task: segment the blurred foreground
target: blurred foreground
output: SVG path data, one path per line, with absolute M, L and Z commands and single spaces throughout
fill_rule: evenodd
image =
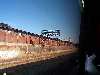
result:
M 77 52 L 70 52 L 65 54 L 63 51 L 61 56 L 59 53 L 58 55 L 60 55 L 54 58 L 43 60 L 41 58 L 41 61 L 38 61 L 29 63 L 16 66 L 8 68 L 2 69 L 0 71 L 0 75 L 4 75 L 2 74 L 5 73 L 8 75 L 78 75 L 78 70 L 79 72 L 78 68 L 79 66 L 77 62 L 78 58 L 79 57 Z M 54 55 L 57 55 L 56 52 Z
M 0 69 L 3 69 L 16 66 L 19 65 L 25 64 L 33 62 L 41 61 L 53 58 L 64 55 L 72 53 L 76 51 L 78 50 L 75 48 L 68 48 L 67 50 L 62 47 L 61 48 L 59 47 L 47 47 L 43 48 L 38 45 L 34 46 L 30 44 L 17 44 L 17 45 L 13 43 L 14 44 L 10 43 L 7 43 L 3 45 L 0 45 Z M 65 50 L 60 50 L 63 49 Z

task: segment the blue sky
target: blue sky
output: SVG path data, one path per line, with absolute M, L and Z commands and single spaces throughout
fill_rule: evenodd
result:
M 62 36 L 58 37 L 63 39 L 67 37 L 71 37 L 72 41 L 77 42 L 78 42 L 79 34 L 80 17 L 80 9 L 79 5 L 78 0 L 0 0 L 0 22 L 3 22 L 8 24 L 13 27 L 24 30 L 35 33 L 40 34 L 41 32 L 41 30 L 46 29 L 51 30 L 60 29 L 61 31 L 61 35 Z

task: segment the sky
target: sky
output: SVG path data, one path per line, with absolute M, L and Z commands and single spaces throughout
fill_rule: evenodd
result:
M 77 0 L 0 0 L 0 22 L 6 23 L 11 26 L 15 28 L 21 29 L 26 31 L 38 34 L 41 34 L 41 30 L 45 30 L 43 29 L 50 30 L 54 30 L 58 29 L 61 30 L 61 36 L 57 38 L 65 39 L 68 39 L 68 37 L 71 37 L 71 40 L 74 42 L 78 42 L 79 40 L 79 36 L 80 30 L 79 32 L 80 20 L 80 10 L 79 1 Z

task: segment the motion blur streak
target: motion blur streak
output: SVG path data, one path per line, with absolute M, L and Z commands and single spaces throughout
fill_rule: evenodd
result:
M 1 50 L 0 53 L 0 59 L 10 59 L 15 58 L 19 56 L 20 52 L 20 51 L 16 49 L 14 50 Z

